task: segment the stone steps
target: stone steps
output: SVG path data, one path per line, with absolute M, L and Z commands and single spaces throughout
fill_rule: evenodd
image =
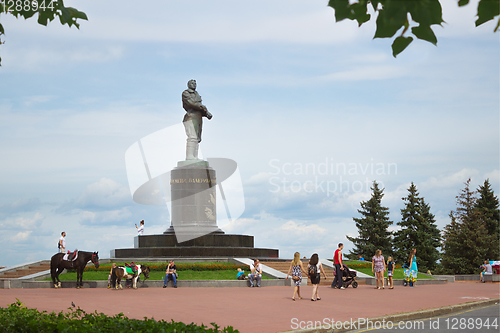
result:
M 0 279 L 13 279 L 22 277 L 48 270 L 50 270 L 50 263 L 41 263 L 40 265 L 32 266 L 27 267 L 29 268 L 22 269 L 18 269 L 12 272 L 5 272 L 4 274 L 0 275 Z

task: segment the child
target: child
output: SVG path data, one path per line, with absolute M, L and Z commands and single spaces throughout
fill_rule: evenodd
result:
M 389 256 L 387 262 L 387 272 L 389 289 L 394 289 L 393 280 L 393 273 L 395 265 L 395 264 L 393 261 L 393 260 L 392 256 Z
M 116 263 L 113 263 L 108 277 L 108 287 L 107 287 L 108 289 L 111 288 L 111 282 L 112 270 L 117 267 Z
M 238 268 L 237 271 L 238 271 L 237 274 L 237 279 L 240 280 L 245 280 L 245 278 L 244 271 L 240 268 Z

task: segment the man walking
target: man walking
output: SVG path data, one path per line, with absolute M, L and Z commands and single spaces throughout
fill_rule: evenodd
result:
M 340 243 L 338 245 L 338 249 L 335 251 L 334 256 L 334 262 L 336 270 L 337 288 L 340 289 L 345 289 L 342 284 L 343 284 L 343 271 L 344 271 L 342 259 L 342 253 L 343 245 L 344 244 Z

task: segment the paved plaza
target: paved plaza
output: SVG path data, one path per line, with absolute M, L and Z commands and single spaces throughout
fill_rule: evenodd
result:
M 361 285 L 356 289 L 350 287 L 345 290 L 337 290 L 321 285 L 319 291 L 320 301 L 312 302 L 310 298 L 312 291 L 312 286 L 301 287 L 302 300 L 292 301 L 293 287 L 232 288 L 148 288 L 113 290 L 99 288 L 73 289 L 0 289 L 0 306 L 5 307 L 18 299 L 28 307 L 48 311 L 66 311 L 72 302 L 87 312 L 97 311 L 112 315 L 122 312 L 130 318 L 143 319 L 144 317 L 209 325 L 214 322 L 223 327 L 230 325 L 242 332 L 282 332 L 305 326 L 308 321 L 346 321 L 362 318 L 374 318 L 399 313 L 410 312 L 490 299 L 498 299 L 500 295 L 500 283 L 450 283 L 442 285 L 418 286 L 414 288 L 401 286 L 394 289 L 375 290 L 373 286 Z

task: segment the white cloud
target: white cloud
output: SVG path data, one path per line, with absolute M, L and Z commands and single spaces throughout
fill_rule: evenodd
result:
M 5 15 L 6 43 L 0 47 L 3 59 L 0 104 L 0 228 L 4 234 L 28 237 L 26 242 L 1 241 L 4 248 L 16 248 L 3 258 L 13 265 L 28 258 L 47 259 L 53 252 L 61 230 L 67 231 L 69 247 L 102 251 L 104 258 L 112 248 L 133 247 L 134 223 L 146 219 L 146 233 L 160 233 L 167 228 L 169 218 L 165 208 L 134 205 L 127 188 L 124 153 L 133 142 L 166 126 L 180 123 L 183 113 L 180 96 L 188 79 L 198 78 L 199 91 L 215 118 L 204 126 L 202 148 L 205 155 L 234 158 L 244 179 L 246 215 L 222 228 L 229 233 L 254 235 L 256 247 L 279 248 L 282 256 L 290 258 L 294 251 L 331 257 L 339 240 L 350 246 L 344 235 L 357 233 L 352 217 L 358 216 L 361 201 L 369 200 L 371 180 L 382 181 L 386 187 L 383 205 L 391 209 L 391 217 L 396 223 L 409 182 L 414 181 L 442 227 L 448 220 L 447 216 L 466 180 L 472 176 L 474 189 L 488 177 L 498 195 L 500 180 L 498 174 L 498 36 L 491 32 L 491 25 L 474 29 L 475 2 L 459 9 L 455 0 L 444 0 L 445 28 L 435 27 L 439 47 L 417 40 L 395 60 L 391 55 L 390 39 L 371 40 L 375 30 L 373 22 L 359 29 L 353 20 L 335 24 L 333 10 L 326 3 L 300 0 L 259 1 L 248 3 L 221 0 L 214 3 L 196 0 L 187 8 L 184 2 L 153 0 L 141 5 L 115 0 L 66 1 L 88 14 L 89 18 L 78 30 L 53 22 L 45 28 L 32 19 L 25 21 Z M 272 193 L 270 160 L 279 159 L 281 163 L 322 164 L 326 158 L 334 163 L 397 163 L 397 174 L 356 171 L 354 175 L 332 174 L 318 181 L 337 181 L 337 190 L 316 188 L 313 174 L 276 175 L 289 183 Z M 53 212 L 46 202 L 67 202 Z M 364 183 L 361 191 L 351 191 L 355 180 Z M 338 190 L 342 181 L 349 182 L 349 192 Z M 303 186 L 301 191 L 291 192 L 293 181 Z M 37 212 L 46 217 L 35 220 Z
M 13 236 L 11 240 L 15 243 L 19 242 L 26 241 L 32 233 L 32 231 L 30 230 L 28 231 L 18 232 L 17 234 Z
M 83 208 L 88 207 L 114 207 L 131 203 L 130 193 L 128 188 L 108 178 L 101 178 L 98 182 L 88 185 L 80 196 L 74 202 L 75 207 Z
M 305 237 L 307 238 L 311 236 L 316 236 L 319 234 L 324 234 L 327 230 L 321 227 L 316 224 L 311 224 L 297 223 L 293 221 L 288 221 L 279 227 L 279 231 L 284 232 L 286 237 Z
M 470 178 L 478 175 L 480 171 L 473 169 L 469 169 L 465 168 L 455 173 L 446 175 L 442 175 L 435 177 L 431 177 L 427 180 L 421 183 L 420 186 L 422 189 L 427 191 L 433 189 L 447 188 L 451 188 L 456 187 L 462 185 Z
M 118 224 L 123 221 L 130 218 L 132 215 L 128 208 L 124 208 L 122 209 L 114 210 L 99 212 L 83 211 L 80 213 L 81 219 L 81 224 L 88 224 L 95 225 Z
M 7 71 L 31 72 L 29 73 L 38 72 L 43 73 L 47 71 L 48 66 L 56 66 L 61 63 L 72 63 L 77 66 L 83 63 L 105 63 L 119 60 L 124 54 L 124 47 L 116 45 L 88 46 L 76 45 L 68 43 L 65 48 L 54 44 L 52 47 L 44 47 L 37 45 L 33 45 L 27 48 L 20 46 L 3 50 L 2 60 L 6 63 L 11 63 Z M 44 100 L 38 101 L 43 102 Z
M 32 217 L 24 217 L 8 218 L 1 222 L 0 223 L 0 227 L 4 229 L 10 230 L 14 230 L 19 228 L 22 229 L 34 229 L 40 226 L 45 216 L 38 212 Z
M 484 176 L 484 180 L 489 179 L 490 184 L 496 184 L 500 183 L 500 171 L 497 169 L 496 169 L 491 172 L 487 172 Z M 499 193 L 496 194 L 499 195 Z
M 258 174 L 252 175 L 249 179 L 244 182 L 244 185 L 259 185 L 268 183 L 269 179 L 273 176 L 268 172 L 259 172 Z

